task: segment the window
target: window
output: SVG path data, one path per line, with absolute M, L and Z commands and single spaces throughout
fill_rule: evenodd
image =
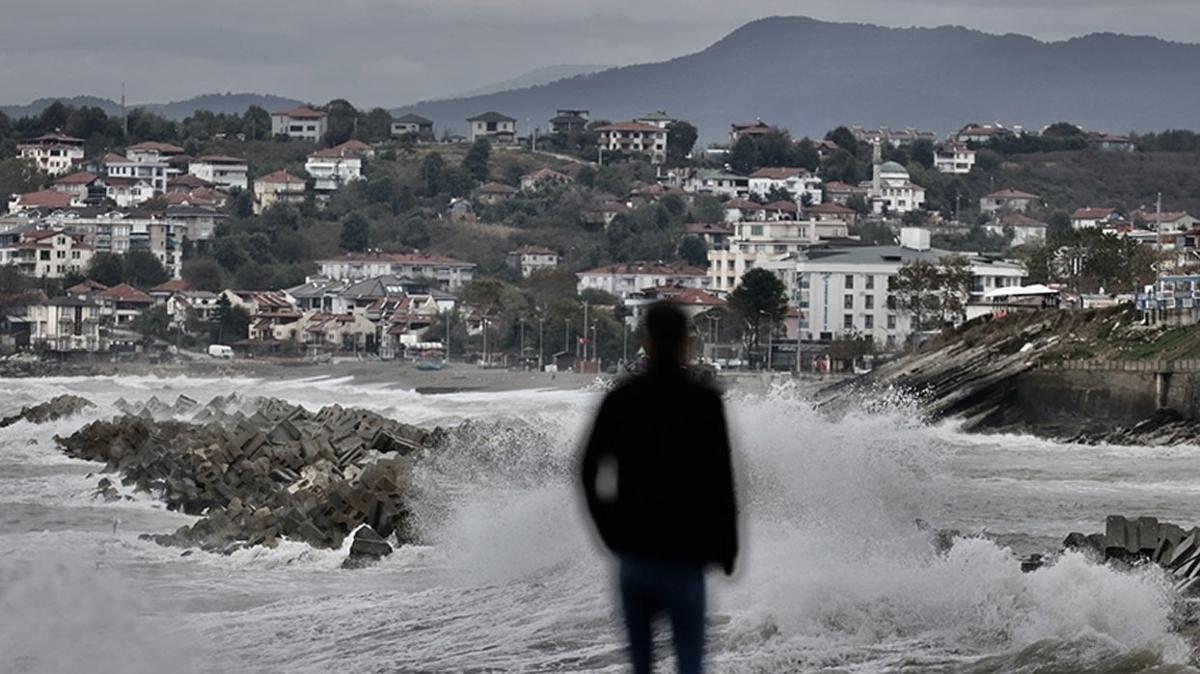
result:
M 844 285 L 845 289 L 849 290 L 854 289 L 854 275 L 845 275 Z
M 874 325 L 873 324 L 873 315 L 866 315 L 864 318 L 864 330 L 873 330 Z
M 844 309 L 854 309 L 854 299 L 853 295 L 844 295 L 843 301 Z
M 853 316 L 850 314 L 845 314 L 843 317 L 843 328 L 847 330 L 854 330 Z
M 874 310 L 874 296 L 870 295 L 866 295 L 864 299 L 864 308 L 867 310 Z
M 891 314 L 887 315 L 887 330 L 894 330 L 896 327 L 896 316 Z
M 761 236 L 763 233 L 763 229 L 762 225 L 751 225 L 751 236 Z
M 865 278 L 865 289 L 869 290 L 873 290 L 875 287 L 875 279 L 874 275 L 868 274 Z

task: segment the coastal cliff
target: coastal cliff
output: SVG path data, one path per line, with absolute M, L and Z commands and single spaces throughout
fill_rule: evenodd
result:
M 1126 307 L 1101 310 L 1028 312 L 977 320 L 930 340 L 913 353 L 887 363 L 861 377 L 824 389 L 818 399 L 824 407 L 833 410 L 870 401 L 882 393 L 897 393 L 916 400 L 923 415 L 931 421 L 958 417 L 964 430 L 980 432 L 1022 432 L 1078 442 L 1116 442 L 1128 444 L 1179 444 L 1200 440 L 1200 330 L 1190 327 L 1154 327 L 1141 325 L 1136 312 Z

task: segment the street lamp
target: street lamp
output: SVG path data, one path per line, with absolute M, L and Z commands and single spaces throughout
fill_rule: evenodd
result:
M 538 369 L 539 372 L 544 371 L 544 319 L 540 317 L 538 318 L 539 324 L 539 346 Z

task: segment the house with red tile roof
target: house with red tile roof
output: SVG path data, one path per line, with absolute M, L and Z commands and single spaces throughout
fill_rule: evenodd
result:
M 84 206 L 83 202 L 69 193 L 55 190 L 42 190 L 34 192 L 14 195 L 8 203 L 8 212 L 13 213 L 19 213 L 32 210 L 45 211 Z
M 322 111 L 316 110 L 307 106 L 300 106 L 290 110 L 271 113 L 271 131 L 273 136 L 292 139 L 305 140 L 318 143 L 324 138 L 327 130 L 327 114 Z
M 506 264 L 511 267 L 520 270 L 522 277 L 529 277 L 536 271 L 556 268 L 561 262 L 561 256 L 555 251 L 542 246 L 526 245 L 509 252 L 506 259 Z
M 666 160 L 667 144 L 669 132 L 665 127 L 638 121 L 628 121 L 596 127 L 594 130 L 600 135 L 598 141 L 602 158 L 604 153 L 609 152 L 624 155 L 645 155 L 653 164 L 661 163 Z
M 145 310 L 154 304 L 154 300 L 149 294 L 126 283 L 121 283 L 98 293 L 97 297 L 102 307 L 102 315 L 110 318 L 115 325 L 125 325 L 129 323 Z
M 254 180 L 254 212 L 259 215 L 265 210 L 277 204 L 292 205 L 298 206 L 304 202 L 306 191 L 306 183 L 304 179 L 291 174 L 284 170 L 280 170 Z
M 1032 207 L 1038 207 L 1041 203 L 1041 196 L 1034 194 L 1010 188 L 993 192 L 980 198 L 979 207 L 981 212 L 988 213 L 994 213 L 998 211 L 1017 212 L 1026 212 Z

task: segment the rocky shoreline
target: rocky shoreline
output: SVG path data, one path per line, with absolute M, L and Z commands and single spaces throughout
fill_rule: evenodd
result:
M 318 548 L 338 549 L 348 535 L 356 534 L 349 564 L 377 558 L 414 539 L 409 523 L 412 461 L 437 448 L 446 432 L 396 422 L 371 412 L 334 405 L 314 411 L 271 398 L 244 398 L 234 394 L 201 404 L 182 395 L 170 404 L 154 398 L 139 404 L 118 401 L 122 416 L 92 422 L 69 436 L 55 439 L 68 456 L 102 463 L 123 485 L 159 496 L 169 509 L 199 516 L 199 520 L 172 533 L 144 535 L 161 544 L 228 553 L 243 547 L 275 546 L 283 538 L 301 541 Z M 102 477 L 97 486 L 97 495 L 108 500 L 121 498 L 112 477 Z M 46 404 L 51 407 L 79 404 L 63 397 Z

